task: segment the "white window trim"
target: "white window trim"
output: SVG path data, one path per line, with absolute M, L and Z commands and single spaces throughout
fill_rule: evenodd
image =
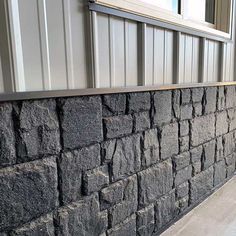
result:
M 120 10 L 131 13 L 138 14 L 138 15 L 158 20 L 167 23 L 178 26 L 182 26 L 186 28 L 192 29 L 211 34 L 227 39 L 231 39 L 231 34 L 232 28 L 231 30 L 233 16 L 232 11 L 236 0 L 232 0 L 228 25 L 224 27 L 229 29 L 229 33 L 219 30 L 217 20 L 215 25 L 202 22 L 203 23 L 188 19 L 184 19 L 183 15 L 175 14 L 168 10 L 163 9 L 153 5 L 149 4 L 136 0 L 95 0 L 95 3 L 102 5 Z

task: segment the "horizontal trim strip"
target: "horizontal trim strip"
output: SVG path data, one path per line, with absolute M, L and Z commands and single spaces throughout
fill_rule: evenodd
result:
M 191 29 L 187 27 L 174 25 L 173 24 L 150 18 L 132 13 L 127 12 L 125 11 L 112 8 L 98 4 L 89 2 L 89 10 L 98 12 L 111 15 L 136 21 L 164 28 L 184 33 L 214 40 L 222 42 L 232 42 L 232 39 L 224 38 L 226 37 L 219 36 L 209 33 L 203 32 L 199 30 Z
M 208 87 L 223 86 L 231 86 L 236 85 L 236 82 L 217 82 L 213 83 L 207 83 L 185 84 L 179 84 L 160 86 L 138 86 L 132 87 L 110 88 L 99 88 L 77 89 L 64 90 L 44 91 L 38 91 L 24 92 L 20 92 L 6 93 L 0 94 L 0 102 L 7 101 L 29 100 L 49 98 L 68 97 L 85 96 L 94 95 L 113 94 L 120 93 L 143 92 L 153 91 L 170 90 L 180 89 L 187 88 Z

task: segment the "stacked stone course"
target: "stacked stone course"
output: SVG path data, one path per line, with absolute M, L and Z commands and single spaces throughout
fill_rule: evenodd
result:
M 0 103 L 0 235 L 9 236 L 19 235 L 38 236 L 140 236 L 159 235 L 169 224 L 188 211 L 234 175 L 236 164 L 236 88 L 232 86 L 219 87 L 193 88 L 163 91 L 117 94 L 106 95 L 10 102 Z

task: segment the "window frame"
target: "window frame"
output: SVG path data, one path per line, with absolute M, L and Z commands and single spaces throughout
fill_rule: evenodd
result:
M 220 0 L 216 0 L 215 9 L 215 23 L 214 25 L 210 23 L 204 22 L 200 22 L 193 20 L 189 19 L 185 19 L 182 13 L 183 11 L 184 4 L 182 4 L 183 0 L 179 0 L 181 1 L 181 14 L 177 14 L 168 10 L 160 8 L 156 6 L 136 0 L 93 0 L 92 2 L 96 3 L 96 4 L 122 11 L 129 13 L 134 14 L 154 20 L 166 23 L 179 27 L 183 27 L 189 30 L 200 31 L 198 32 L 204 33 L 223 38 L 226 40 L 232 40 L 232 29 L 233 15 L 233 11 L 235 4 L 235 0 L 230 0 L 230 14 L 227 20 L 224 20 L 224 24 L 226 21 L 228 25 L 223 26 L 228 29 L 228 32 L 221 31 L 219 21 L 217 15 L 218 14 L 217 5 Z

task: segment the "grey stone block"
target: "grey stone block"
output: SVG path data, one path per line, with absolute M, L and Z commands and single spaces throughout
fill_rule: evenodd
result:
M 56 102 L 52 98 L 47 100 L 31 101 L 24 101 L 21 106 L 15 106 L 14 110 L 18 125 L 17 128 L 17 145 L 18 162 L 23 162 L 36 159 L 40 156 L 53 155 L 59 153 L 61 148 L 60 145 L 59 122 L 58 121 L 56 109 Z
M 192 176 L 192 166 L 188 166 L 183 169 L 179 170 L 178 170 L 175 176 L 174 182 L 175 184 L 175 186 L 177 186 L 187 181 L 188 180 L 190 180 Z
M 180 109 L 180 119 L 183 120 L 188 120 L 192 119 L 193 112 L 193 108 L 192 104 L 185 104 L 187 105 L 182 105 Z
M 215 87 L 207 87 L 209 88 L 205 88 L 205 95 L 204 106 L 205 104 L 204 109 L 204 114 L 208 114 L 213 113 L 216 111 L 216 104 L 217 88 Z
M 156 163 L 160 160 L 159 153 L 159 143 L 157 135 L 157 130 L 155 129 L 151 129 L 153 130 L 146 131 L 144 134 L 143 140 L 143 144 L 142 163 L 142 167 L 148 167 Z
M 101 208 L 103 210 L 111 207 L 119 203 L 123 200 L 124 196 L 124 191 L 125 185 L 127 181 L 121 180 L 123 181 L 119 181 L 101 190 L 100 196 Z
M 180 131 L 180 135 L 181 137 L 189 135 L 189 123 L 186 119 L 185 121 L 181 121 L 179 124 Z
M 135 175 L 123 180 L 124 187 L 123 196 L 123 201 L 115 205 L 111 208 L 109 210 L 109 222 L 112 227 L 120 223 L 126 219 L 128 217 L 137 211 L 138 203 L 138 195 L 137 176 Z
M 99 206 L 98 195 L 91 195 L 91 196 L 67 206 L 59 209 L 58 214 L 56 220 L 58 228 L 57 229 L 57 236 L 63 236 L 67 235 L 74 236 L 80 235 L 87 236 L 99 236 L 107 230 L 108 224 L 108 219 L 106 211 L 100 213 Z
M 0 207 L 2 214 L 0 214 L 0 231 L 9 230 L 25 223 L 42 215 L 52 211 L 58 206 L 57 175 L 56 159 L 52 157 L 40 160 L 5 168 L 0 170 L 0 197 L 1 195 Z
M 173 93 L 173 105 L 174 117 L 177 119 L 181 118 L 180 117 L 180 90 L 174 90 Z
M 187 136 L 179 138 L 179 146 L 181 154 L 183 152 L 185 152 L 189 150 L 189 136 Z
M 85 96 L 87 97 L 68 98 L 59 100 L 60 105 L 61 109 L 60 116 L 62 133 L 63 143 L 64 149 L 73 149 L 78 148 L 92 144 L 103 140 L 102 127 L 102 109 L 101 98 L 98 96 L 89 96 L 91 97 Z
M 185 182 L 180 185 L 176 187 L 176 195 L 178 199 L 182 198 L 188 195 L 189 193 L 189 183 L 187 182 Z
M 185 152 L 179 155 L 174 157 L 173 160 L 175 170 L 177 170 L 177 171 L 186 167 L 190 164 L 190 154 L 189 152 Z
M 190 89 L 192 90 L 192 99 L 193 103 L 201 103 L 203 98 L 204 90 L 203 88 L 194 88 Z
M 201 162 L 203 152 L 203 148 L 204 147 L 200 146 L 196 148 L 195 148 L 190 151 L 191 155 L 191 159 L 192 163 Z
M 53 236 L 54 234 L 54 227 L 52 214 L 48 214 L 48 215 L 41 217 L 37 219 L 36 220 L 26 224 L 23 226 L 16 229 L 11 232 L 10 233 L 11 236 Z
M 145 208 L 144 208 L 137 212 L 137 235 L 140 236 L 148 236 L 152 235 L 152 234 L 154 230 L 155 225 L 154 212 L 154 205 L 152 204 Z
M 203 168 L 206 169 L 210 167 L 210 166 L 214 164 L 215 160 L 215 156 L 216 144 L 215 140 L 212 141 L 207 143 L 203 145 L 203 149 L 204 153 L 203 158 Z
M 216 114 L 216 136 L 219 136 L 227 133 L 228 131 L 228 118 L 227 113 L 226 111 L 222 111 L 222 112 Z
M 116 145 L 116 140 L 112 139 L 114 140 L 109 140 L 102 143 L 101 144 L 101 152 L 102 162 L 105 163 L 110 163 L 113 157 Z
M 235 173 L 235 165 L 229 165 L 231 166 L 227 166 L 226 171 L 227 178 L 228 178 L 232 177 Z
M 160 197 L 168 192 L 172 189 L 173 182 L 172 163 L 169 161 L 165 161 L 163 162 L 158 164 L 138 173 L 139 195 L 139 206 L 141 207 L 146 206 L 153 202 Z
M 178 154 L 179 150 L 178 135 L 178 124 L 176 123 L 172 123 L 174 124 L 170 124 L 163 127 L 161 134 L 161 139 L 160 143 L 161 149 L 161 159 L 164 160 L 174 155 Z
M 225 86 L 225 90 L 226 102 L 226 108 L 230 108 L 234 107 L 236 103 L 235 101 L 236 97 L 235 86 Z
M 190 103 L 191 99 L 191 90 L 189 89 L 181 89 L 181 105 L 182 105 Z
M 80 199 L 81 197 L 82 176 L 82 172 L 88 170 L 98 167 L 100 164 L 100 147 L 98 144 L 90 147 L 83 148 L 77 151 L 67 152 L 62 154 L 61 158 L 59 160 L 59 172 L 60 180 L 61 196 L 63 204 L 66 204 Z
M 191 145 L 194 147 L 209 141 L 215 137 L 215 115 L 213 114 L 209 115 L 196 118 L 191 121 Z
M 110 116 L 114 116 L 121 115 L 125 114 L 126 108 L 126 94 L 113 94 L 111 95 L 104 95 L 102 100 L 103 106 L 103 112 L 102 112 L 104 117 Z
M 150 127 L 150 117 L 149 112 L 142 112 L 140 113 L 134 114 L 134 131 L 137 132 L 143 131 L 149 129 Z
M 194 177 L 190 180 L 190 198 L 191 204 L 194 203 L 198 202 L 204 197 L 212 190 L 213 186 L 213 181 L 214 181 L 213 177 L 214 171 L 213 167 L 210 167 L 210 168 L 202 172 Z
M 177 216 L 178 212 L 178 208 L 175 203 L 175 192 L 173 191 L 167 195 L 162 197 L 158 200 L 157 200 L 155 208 L 156 220 L 156 231 L 160 230 L 161 229 L 173 219 Z
M 224 109 L 225 107 L 225 94 L 224 87 L 218 87 L 218 93 L 217 106 L 217 110 L 220 111 Z
M 227 166 L 234 165 L 235 165 L 236 157 L 236 153 L 234 153 L 226 157 L 225 158 L 225 162 Z
M 202 112 L 203 108 L 201 103 L 194 103 L 193 106 L 193 111 L 194 117 L 202 116 Z
M 229 131 L 235 130 L 236 128 L 236 110 L 234 109 L 230 109 L 228 110 L 229 122 Z
M 181 199 L 178 201 L 178 205 L 180 212 L 181 212 L 185 211 L 188 207 L 189 203 L 189 196 L 185 196 L 185 197 Z
M 223 140 L 223 139 L 224 138 L 220 137 L 216 139 L 216 160 L 217 162 L 221 160 L 223 160 L 224 156 Z
M 141 93 L 130 93 L 128 96 L 128 112 L 131 113 L 137 112 L 146 111 L 150 110 L 151 106 L 151 97 L 149 92 L 143 92 Z
M 214 180 L 214 186 L 216 186 L 222 183 L 223 183 L 224 179 L 225 181 L 226 175 L 226 167 L 224 159 L 223 161 L 221 161 L 215 164 Z
M 15 139 L 14 129 L 13 125 L 12 116 L 12 105 L 9 103 L 4 103 L 0 104 L 0 167 L 3 167 L 17 163 L 16 162 Z
M 112 170 L 112 180 L 114 181 L 118 180 L 135 173 L 140 170 L 141 164 L 141 160 L 140 139 L 140 135 L 137 134 L 132 136 L 127 137 L 117 140 L 116 148 L 114 153 L 112 162 L 111 166 Z
M 170 123 L 170 122 L 172 118 L 172 92 L 170 91 L 159 91 L 155 93 L 154 94 L 154 125 L 162 126 L 163 124 Z
M 90 170 L 86 172 L 85 173 L 83 178 L 84 184 L 84 190 L 86 194 L 86 195 L 90 195 L 91 193 L 99 191 L 101 189 L 109 184 L 109 177 L 108 166 L 106 165 L 102 166 L 101 166 L 95 169 Z
M 231 154 L 235 151 L 235 144 L 234 135 L 231 131 L 231 133 L 226 134 L 223 136 L 224 150 L 224 156 L 226 157 Z
M 108 236 L 136 236 L 136 217 L 137 216 L 133 215 L 131 217 L 126 219 L 125 221 L 111 229 L 108 230 L 107 233 Z
M 104 118 L 103 120 L 104 124 L 105 136 L 107 139 L 110 139 L 124 136 L 132 133 L 133 125 L 133 119 L 131 115 L 126 115 L 124 116 L 120 116 Z
M 200 162 L 197 162 L 193 163 L 192 167 L 193 165 L 193 176 L 194 176 L 200 173 L 202 169 L 202 163 Z

